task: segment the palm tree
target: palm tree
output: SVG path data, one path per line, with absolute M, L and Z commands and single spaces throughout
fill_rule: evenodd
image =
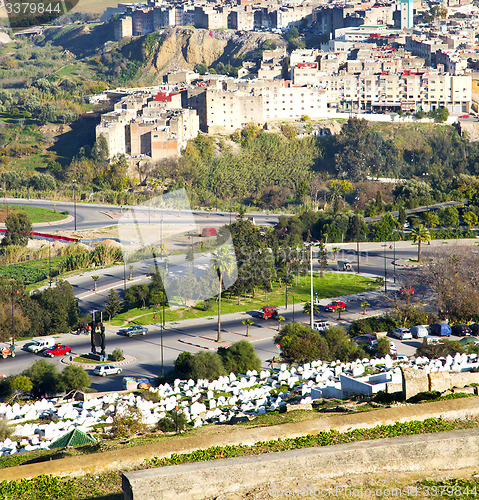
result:
M 421 260 L 421 243 L 424 241 L 428 242 L 432 239 L 429 231 L 423 224 L 419 224 L 418 226 L 411 230 L 411 234 L 413 242 L 418 244 L 418 262 L 422 261 Z
M 254 323 L 251 319 L 247 319 L 242 322 L 245 326 L 246 324 L 246 336 L 249 337 L 249 326 L 253 325 Z
M 132 276 L 134 268 L 133 264 L 132 266 L 131 264 L 129 267 L 129 280 L 132 280 Z
M 223 277 L 231 275 L 235 269 L 236 263 L 232 246 L 223 245 L 223 246 L 217 249 L 213 254 L 212 265 L 218 275 L 219 280 L 218 303 L 218 321 L 217 342 L 221 342 L 221 303 L 223 284 Z
M 361 305 L 362 308 L 363 306 L 363 315 L 366 315 L 366 308 L 370 306 L 370 303 L 366 302 L 368 301 L 363 301 L 360 305 Z
M 99 281 L 100 277 L 98 276 L 92 276 L 92 280 L 94 281 L 94 290 L 96 293 L 97 289 L 97 282 Z
M 340 247 L 332 247 L 333 257 L 334 261 L 336 259 L 337 255 L 340 250 Z
M 278 332 L 279 332 L 281 327 L 281 323 L 285 321 L 285 318 L 283 316 L 279 316 L 277 317 L 278 323 Z
M 310 302 L 306 302 L 303 307 L 303 313 L 310 315 L 311 311 L 311 309 Z M 319 314 L 319 308 L 318 304 L 314 303 L 313 304 L 313 314 Z
M 343 311 L 347 308 L 343 307 L 337 307 L 336 310 L 337 313 L 338 311 L 338 320 L 341 320 L 341 315 L 342 311 Z

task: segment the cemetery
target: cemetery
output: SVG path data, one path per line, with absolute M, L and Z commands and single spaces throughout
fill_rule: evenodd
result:
M 115 415 L 122 414 L 132 407 L 138 408 L 147 426 L 153 427 L 171 411 L 182 412 L 192 427 L 198 427 L 210 424 L 229 424 L 245 421 L 271 411 L 282 411 L 286 406 L 312 409 L 313 400 L 330 398 L 343 399 L 353 396 L 370 396 L 382 391 L 387 393 L 402 391 L 407 398 L 422 391 L 435 390 L 445 391 L 454 387 L 473 386 L 479 384 L 479 361 L 476 355 L 457 354 L 457 356 L 431 360 L 419 357 L 412 361 L 398 363 L 387 355 L 383 358 L 357 360 L 349 363 L 316 361 L 295 367 L 288 367 L 284 363 L 276 370 L 249 371 L 242 376 L 231 374 L 212 381 L 204 380 L 176 380 L 172 383 L 145 390 L 151 393 L 146 400 L 139 391 L 127 393 L 103 393 L 81 401 L 54 398 L 25 403 L 0 403 L 0 414 L 14 429 L 13 436 L 0 443 L 0 456 L 9 455 L 28 451 L 49 449 L 54 442 L 75 429 L 88 433 L 100 426 L 104 432 L 112 422 Z

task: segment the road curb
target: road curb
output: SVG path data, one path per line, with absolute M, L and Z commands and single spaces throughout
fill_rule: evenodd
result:
M 62 363 L 68 365 L 73 365 L 80 366 L 84 368 L 93 369 L 101 364 L 99 363 L 91 364 L 78 362 L 74 361 L 70 362 L 69 356 L 60 359 Z M 103 364 L 108 364 L 114 366 L 119 366 L 119 367 L 131 364 L 135 362 L 136 358 L 130 355 L 125 355 L 125 360 L 115 362 L 106 360 Z

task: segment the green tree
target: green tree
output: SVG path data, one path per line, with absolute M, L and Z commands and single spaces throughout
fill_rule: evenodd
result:
M 1 244 L 4 246 L 13 245 L 27 246 L 30 237 L 32 232 L 32 224 L 27 214 L 21 211 L 15 212 L 9 214 L 5 221 L 6 227 L 6 232 Z
M 68 392 L 73 391 L 75 392 L 84 390 L 91 385 L 92 381 L 88 374 L 82 367 L 72 364 L 64 368 L 61 374 L 63 385 Z
M 97 289 L 97 282 L 99 281 L 100 277 L 96 275 L 91 277 L 93 278 L 92 279 L 94 283 L 94 290 L 96 293 Z
M 387 337 L 383 337 L 378 340 L 378 342 L 375 347 L 377 357 L 383 357 L 388 354 L 390 354 L 390 350 L 391 348 L 389 339 Z
M 218 295 L 218 305 L 217 342 L 221 342 L 221 303 L 223 284 L 223 279 L 225 276 L 229 276 L 235 271 L 236 264 L 233 252 L 232 254 L 233 249 L 229 246 L 225 245 L 217 249 L 213 254 L 212 261 L 212 265 L 218 276 L 218 282 L 219 286 Z
M 223 365 L 221 356 L 217 352 L 201 351 L 192 356 L 191 353 L 181 353 L 175 362 L 175 372 L 185 378 L 191 378 L 194 380 L 203 379 L 214 380 L 221 376 L 226 375 L 226 371 Z
M 443 107 L 439 107 L 436 111 L 435 113 L 435 117 L 436 121 L 441 122 L 446 122 L 449 116 L 449 112 L 447 108 Z
M 320 272 L 320 278 L 322 278 L 324 274 L 324 269 L 327 265 L 328 264 L 327 255 L 327 251 L 326 246 L 324 242 L 320 242 L 319 246 L 318 247 L 318 260 Z
M 445 208 L 440 214 L 440 220 L 442 225 L 449 227 L 455 227 L 459 225 L 459 213 L 457 208 L 453 206 Z
M 37 361 L 21 374 L 31 379 L 32 387 L 31 393 L 33 397 L 38 397 L 51 396 L 55 395 L 63 390 L 62 378 L 55 365 L 44 360 Z
M 278 332 L 279 332 L 281 328 L 281 324 L 285 321 L 285 318 L 283 316 L 279 315 L 278 315 L 276 319 L 277 319 L 278 323 Z
M 366 315 L 366 311 L 367 307 L 371 306 L 369 305 L 371 304 L 366 301 L 364 301 L 360 304 L 363 309 L 363 315 Z
M 337 247 L 332 247 L 333 257 L 334 260 L 336 260 L 336 258 L 339 251 L 340 253 L 341 248 L 336 246 Z
M 146 299 L 150 291 L 148 285 L 144 284 L 134 285 L 128 288 L 125 292 L 125 299 L 128 304 L 132 307 L 141 305 L 144 309 L 146 303 Z
M 303 307 L 303 313 L 310 315 L 311 313 L 311 302 L 309 301 L 310 302 L 306 302 Z M 313 303 L 313 314 L 319 314 L 319 308 L 318 304 Z
M 244 374 L 250 370 L 254 370 L 259 371 L 261 367 L 261 361 L 255 353 L 253 345 L 245 340 L 243 340 L 232 344 L 229 348 L 218 347 L 218 353 L 221 357 L 223 365 L 227 373 Z
M 464 222 L 468 225 L 470 230 L 472 230 L 474 226 L 476 226 L 478 222 L 478 216 L 473 212 L 471 211 L 467 211 L 469 212 L 464 213 L 463 218 Z
M 249 327 L 255 323 L 250 319 L 243 320 L 242 324 L 246 325 L 246 336 L 249 337 Z
M 11 388 L 15 391 L 15 397 L 19 398 L 23 394 L 29 393 L 33 388 L 32 380 L 28 377 L 23 375 L 19 375 L 14 378 L 10 383 Z
M 339 326 L 330 326 L 323 332 L 322 336 L 327 346 L 327 356 L 323 360 L 331 360 L 350 361 L 364 357 L 361 351 L 351 339 L 344 329 Z
M 282 355 L 285 359 L 291 362 L 303 363 L 310 362 L 314 360 L 327 359 L 329 355 L 327 343 L 321 335 L 316 331 L 307 326 L 300 323 L 289 323 L 284 326 L 280 332 L 275 338 L 275 343 L 279 343 Z
M 430 212 L 424 212 L 423 214 L 423 218 L 424 222 L 427 226 L 428 227 L 433 228 L 439 225 L 439 216 L 434 212 L 428 211 Z
M 413 242 L 418 244 L 418 262 L 422 261 L 421 260 L 421 245 L 423 241 L 427 242 L 431 240 L 431 236 L 429 230 L 420 224 L 411 231 L 411 235 Z
M 402 228 L 405 223 L 407 219 L 407 216 L 406 211 L 403 205 L 402 204 L 399 208 L 398 213 L 398 220 Z
M 110 289 L 107 300 L 105 302 L 104 307 L 105 311 L 108 315 L 110 321 L 112 317 L 119 313 L 122 308 L 122 304 L 120 300 L 118 292 L 114 289 Z

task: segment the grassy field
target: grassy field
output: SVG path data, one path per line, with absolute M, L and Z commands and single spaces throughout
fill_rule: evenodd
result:
M 375 290 L 378 285 L 372 280 L 350 274 L 328 273 L 322 278 L 314 275 L 314 289 L 320 299 L 324 298 Z M 255 297 L 242 298 L 238 306 L 238 297 L 223 297 L 222 304 L 222 313 L 226 314 L 238 312 L 244 312 L 246 317 L 246 311 L 257 310 L 265 305 L 283 305 L 285 301 L 285 289 L 275 284 L 274 290 L 269 293 L 257 293 Z M 111 322 L 111 326 L 122 326 L 126 323 L 131 324 L 147 325 L 159 323 L 162 317 L 162 308 L 135 308 L 116 316 Z M 217 313 L 217 304 L 214 302 L 212 310 L 204 311 L 202 302 L 190 307 L 181 307 L 174 309 L 165 309 L 165 322 L 177 321 L 181 319 L 204 318 L 214 318 Z M 310 287 L 309 280 L 301 277 L 293 287 L 288 289 L 289 304 L 310 301 Z
M 68 214 L 61 212 L 43 208 L 31 206 L 12 205 L 8 205 L 8 209 L 6 205 L 2 204 L 0 207 L 0 223 L 4 223 L 6 219 L 8 210 L 8 213 L 17 212 L 25 212 L 30 219 L 32 223 L 39 223 L 52 222 L 67 219 Z

